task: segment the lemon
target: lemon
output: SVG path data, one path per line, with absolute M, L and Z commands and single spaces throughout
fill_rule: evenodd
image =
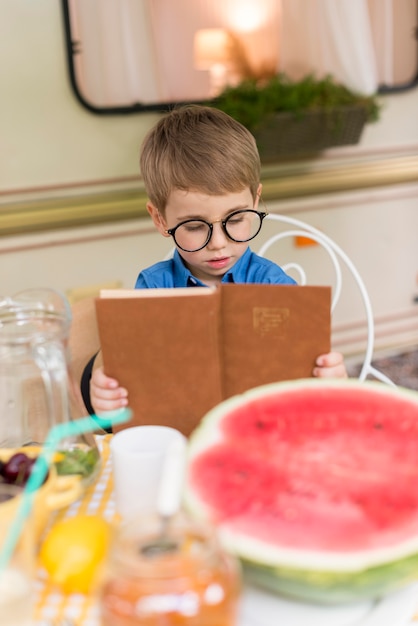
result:
M 112 532 L 111 525 L 102 518 L 94 515 L 76 515 L 76 516 L 59 521 L 51 528 L 42 545 L 39 554 L 40 564 L 44 567 L 53 583 L 57 585 L 66 593 L 80 593 L 87 594 L 92 591 L 98 578 L 100 567 L 103 563 L 109 547 Z

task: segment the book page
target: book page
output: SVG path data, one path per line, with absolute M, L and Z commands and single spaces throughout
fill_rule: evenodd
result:
M 214 287 L 187 287 L 183 288 L 160 288 L 138 289 L 104 289 L 100 290 L 100 298 L 147 298 L 181 296 L 185 296 L 189 297 L 194 296 L 209 296 L 218 288 Z

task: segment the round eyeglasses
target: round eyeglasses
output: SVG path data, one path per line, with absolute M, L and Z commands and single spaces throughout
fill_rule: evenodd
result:
M 261 228 L 263 220 L 267 216 L 267 212 L 260 212 L 252 209 L 250 210 L 239 210 L 232 213 L 225 219 L 210 223 L 201 219 L 189 219 L 166 231 L 174 240 L 177 247 L 186 252 L 194 252 L 203 249 L 209 242 L 212 236 L 214 223 L 220 223 L 223 230 L 226 236 L 233 241 L 241 243 L 249 241 L 255 237 L 259 232 Z

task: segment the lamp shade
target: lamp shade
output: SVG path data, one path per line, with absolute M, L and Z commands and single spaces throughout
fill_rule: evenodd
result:
M 201 29 L 196 32 L 194 40 L 194 62 L 196 69 L 203 70 L 208 70 L 212 67 L 217 64 L 229 65 L 232 61 L 231 55 L 234 44 L 233 38 L 229 31 L 221 28 L 214 28 L 212 29 Z

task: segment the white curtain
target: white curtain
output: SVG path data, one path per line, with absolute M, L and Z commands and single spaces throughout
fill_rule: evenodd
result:
M 375 93 L 381 83 L 389 85 L 404 83 L 415 77 L 417 70 L 417 46 L 412 34 L 417 18 L 417 0 L 71 0 L 71 9 L 73 36 L 82 42 L 82 53 L 74 56 L 80 90 L 85 98 L 96 106 L 128 106 L 136 102 L 149 103 L 206 99 L 209 93 L 209 73 L 193 67 L 193 42 L 196 31 L 202 28 L 223 28 L 233 31 L 241 40 L 254 70 L 274 67 L 296 80 L 312 72 L 320 77 L 330 74 L 353 90 L 366 94 Z
M 417 75 L 417 63 L 418 59 L 417 48 L 417 43 L 414 32 L 418 19 L 418 5 L 416 0 L 377 0 L 368 0 L 371 27 L 375 52 L 379 84 L 390 86 L 404 85 L 410 83 Z
M 378 85 L 378 76 L 368 10 L 367 0 L 282 0 L 282 16 L 280 34 L 280 49 L 279 68 L 293 78 L 298 79 L 307 74 L 314 73 L 320 77 L 330 74 L 353 90 L 367 94 L 375 92 Z
M 298 78 L 309 73 L 314 73 L 319 76 L 330 74 L 353 90 L 366 94 L 374 93 L 382 83 L 390 86 L 409 83 L 417 74 L 417 47 L 413 32 L 417 19 L 417 0 L 282 0 L 282 17 L 279 30 L 280 51 L 278 68 L 294 78 Z
M 71 0 L 70 8 L 73 38 L 81 42 L 81 53 L 74 56 L 77 81 L 82 96 L 91 104 L 97 107 L 120 106 L 129 106 L 137 102 L 157 102 L 163 98 L 155 50 L 155 44 L 151 27 L 148 0 Z

